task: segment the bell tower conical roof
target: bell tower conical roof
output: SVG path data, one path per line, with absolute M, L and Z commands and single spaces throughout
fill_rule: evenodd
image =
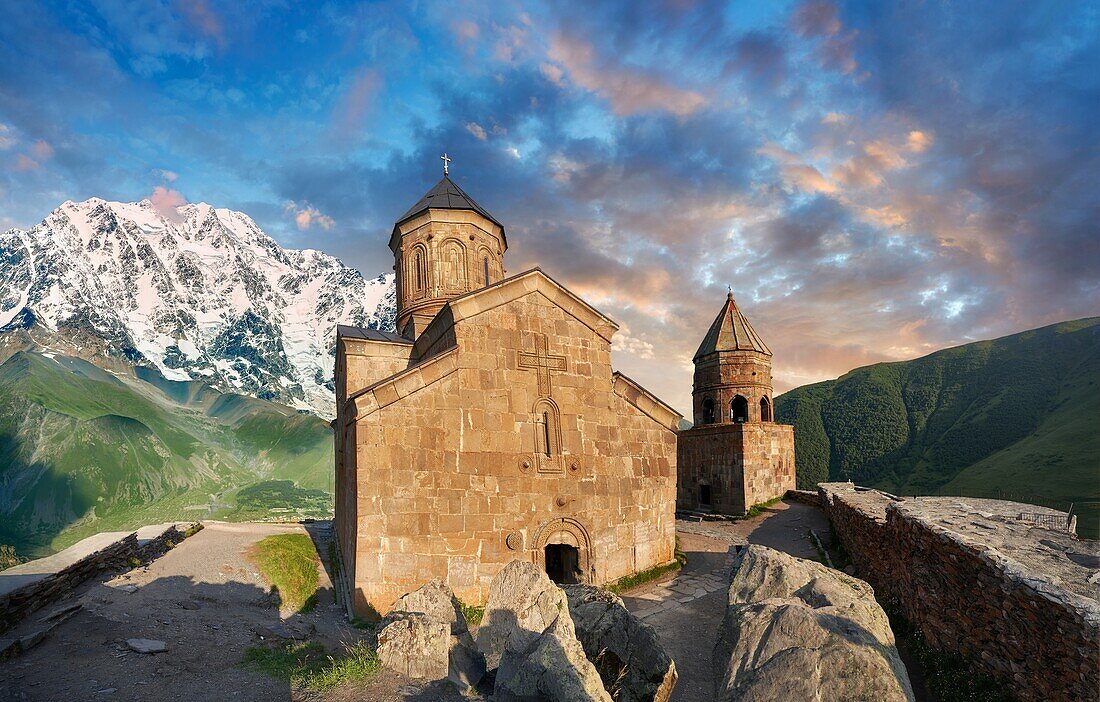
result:
M 709 329 L 693 358 L 695 360 L 712 353 L 724 351 L 753 351 L 771 356 L 772 352 L 753 328 L 736 303 L 730 291 L 721 310 Z
M 472 210 L 504 229 L 502 224 L 450 179 L 448 175 L 444 175 L 442 179 L 434 186 L 415 204 L 396 221 L 398 225 L 407 220 L 430 209 Z

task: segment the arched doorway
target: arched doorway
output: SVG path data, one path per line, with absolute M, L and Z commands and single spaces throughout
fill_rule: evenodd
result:
M 591 541 L 587 531 L 579 522 L 572 518 L 564 517 L 554 519 L 544 524 L 535 534 L 533 559 L 536 564 L 543 569 L 552 580 L 561 584 L 576 583 L 590 583 L 594 581 L 591 569 Z
M 730 409 L 730 420 L 735 423 L 744 423 L 748 421 L 749 406 L 746 398 L 741 395 L 736 395 L 731 402 Z
M 767 397 L 763 397 L 760 401 L 760 417 L 762 422 L 769 422 L 773 421 L 771 403 Z
M 549 544 L 544 547 L 545 570 L 550 579 L 557 584 L 576 584 L 581 582 L 581 573 L 579 563 L 579 551 L 576 547 L 566 544 Z

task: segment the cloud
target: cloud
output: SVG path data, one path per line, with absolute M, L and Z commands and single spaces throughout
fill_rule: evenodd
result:
M 20 172 L 34 171 L 40 168 L 40 164 L 24 154 L 17 154 L 13 168 L 15 171 Z
M 161 186 L 155 186 L 152 192 L 147 198 L 156 210 L 164 217 L 174 220 L 178 218 L 177 208 L 184 205 L 189 201 L 178 191 Z
M 806 37 L 824 37 L 834 36 L 841 31 L 842 25 L 839 19 L 836 6 L 827 0 L 810 0 L 801 4 L 793 14 L 790 23 L 797 33 Z
M 15 143 L 14 139 L 11 135 L 11 129 L 7 124 L 0 123 L 0 150 L 6 150 L 11 148 Z
M 819 171 L 815 167 L 805 164 L 791 164 L 780 167 L 784 183 L 810 193 L 825 193 L 829 194 L 837 192 L 837 187 Z
M 222 21 L 218 14 L 212 9 L 206 0 L 176 0 L 176 5 L 190 25 L 196 29 L 203 35 L 213 40 L 222 49 L 226 48 L 226 39 Z
M 914 130 L 909 133 L 907 139 L 906 146 L 908 150 L 915 153 L 919 153 L 924 151 L 932 145 L 933 139 L 931 135 L 920 131 Z
M 558 32 L 551 36 L 548 56 L 554 63 L 559 65 L 575 84 L 608 100 L 617 115 L 626 116 L 645 112 L 666 111 L 682 117 L 692 114 L 707 104 L 707 99 L 697 92 L 676 87 L 658 77 L 654 73 L 639 68 L 616 64 L 599 58 L 593 45 L 580 39 Z
M 539 65 L 540 73 L 556 86 L 563 86 L 563 78 L 564 72 L 560 67 L 553 64 L 545 62 Z
M 292 200 L 284 204 L 284 212 L 292 218 L 298 230 L 307 231 L 315 225 L 326 231 L 332 229 L 335 225 L 334 219 L 324 214 L 316 208 L 304 202 L 300 204 Z
M 40 139 L 35 141 L 31 149 L 32 154 L 41 161 L 47 160 L 53 157 L 54 153 L 53 147 L 47 142 L 44 140 Z
M 461 46 L 468 52 L 472 52 L 480 35 L 480 27 L 474 22 L 470 20 L 457 20 L 450 23 L 450 29 L 457 43 Z
M 156 171 L 164 180 L 170 183 L 176 181 L 178 178 L 178 174 L 170 170 L 165 170 L 161 169 Z
M 654 358 L 654 345 L 648 342 L 631 334 L 629 327 L 620 324 L 620 328 L 613 338 L 611 350 L 638 356 L 637 357 L 643 359 L 650 359 Z
M 374 99 L 381 86 L 381 80 L 377 71 L 371 68 L 362 68 L 353 74 L 348 85 L 337 115 L 339 135 L 346 140 L 355 137 L 360 131 L 364 118 L 373 107 Z
M 466 131 L 467 131 L 477 139 L 480 141 L 486 141 L 487 137 L 485 129 L 475 122 L 468 122 L 465 126 Z

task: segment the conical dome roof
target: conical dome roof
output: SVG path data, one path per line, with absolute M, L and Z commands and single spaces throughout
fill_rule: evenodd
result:
M 402 216 L 397 221 L 398 225 L 405 221 L 430 209 L 472 210 L 499 226 L 504 227 L 490 213 L 472 199 L 455 183 L 445 174 L 442 179 Z
M 773 354 L 753 328 L 734 300 L 732 292 L 730 292 L 720 312 L 710 327 L 693 359 L 697 360 L 707 354 L 723 351 L 753 351 L 769 355 Z

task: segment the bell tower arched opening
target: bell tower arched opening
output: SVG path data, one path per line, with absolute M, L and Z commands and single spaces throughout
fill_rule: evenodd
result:
M 749 421 L 749 404 L 747 399 L 741 395 L 736 395 L 731 402 L 730 409 L 730 421 L 734 423 L 744 423 Z

